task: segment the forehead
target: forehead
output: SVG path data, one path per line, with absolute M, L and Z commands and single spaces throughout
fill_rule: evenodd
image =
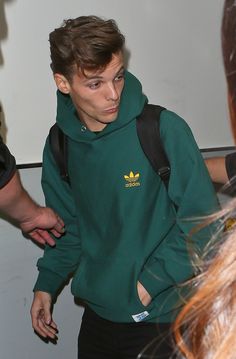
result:
M 112 59 L 111 60 L 105 67 L 101 69 L 93 70 L 86 69 L 82 72 L 80 69 L 77 74 L 80 79 L 81 80 L 85 80 L 104 78 L 111 76 L 115 76 L 118 72 L 124 68 L 124 63 L 123 54 L 124 53 L 120 52 L 112 55 Z

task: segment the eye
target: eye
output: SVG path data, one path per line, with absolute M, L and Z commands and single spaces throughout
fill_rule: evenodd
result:
M 98 81 L 88 84 L 88 87 L 91 89 L 96 89 L 100 86 L 101 82 L 99 81 Z
M 124 79 L 124 73 L 121 73 L 115 77 L 115 81 L 120 81 Z

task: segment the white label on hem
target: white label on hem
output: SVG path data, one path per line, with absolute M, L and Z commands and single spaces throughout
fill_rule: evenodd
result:
M 132 319 L 133 318 L 135 322 L 140 322 L 148 316 L 150 314 L 146 311 L 136 314 L 132 315 Z

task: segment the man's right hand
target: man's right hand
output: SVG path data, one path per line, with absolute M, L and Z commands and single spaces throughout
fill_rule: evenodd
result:
M 56 339 L 57 339 L 57 332 L 58 332 L 56 323 L 53 321 L 51 313 L 52 299 L 50 294 L 42 291 L 36 291 L 34 294 L 34 298 L 31 309 L 31 313 L 32 325 L 35 331 L 41 336 L 45 338 Z

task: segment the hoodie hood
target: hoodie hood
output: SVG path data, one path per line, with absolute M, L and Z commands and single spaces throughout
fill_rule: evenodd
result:
M 115 121 L 109 124 L 97 135 L 90 131 L 85 131 L 81 130 L 83 125 L 78 116 L 70 96 L 62 93 L 58 89 L 57 94 L 57 116 L 56 120 L 59 126 L 67 136 L 76 141 L 88 141 L 98 137 L 101 137 L 119 129 L 135 119 L 141 113 L 147 98 L 142 92 L 142 86 L 138 79 L 127 70 L 125 73 L 125 82 L 121 97 L 119 112 Z

